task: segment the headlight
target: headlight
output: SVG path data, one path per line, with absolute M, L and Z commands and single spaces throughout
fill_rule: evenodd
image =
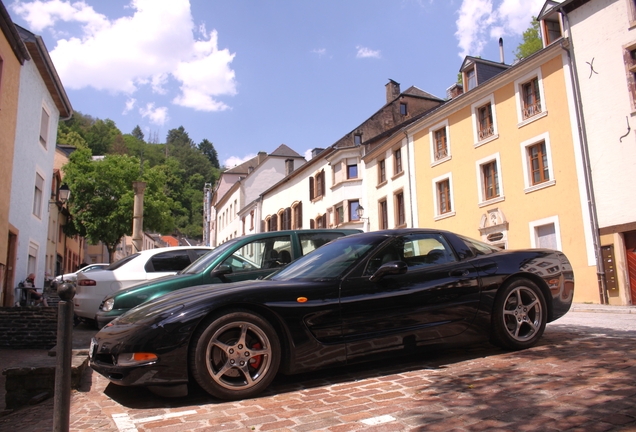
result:
M 124 353 L 119 355 L 117 361 L 118 366 L 134 366 L 149 363 L 156 362 L 158 358 L 154 353 L 145 353 Z
M 104 302 L 101 308 L 103 311 L 108 312 L 112 310 L 114 305 L 114 298 L 107 298 Z

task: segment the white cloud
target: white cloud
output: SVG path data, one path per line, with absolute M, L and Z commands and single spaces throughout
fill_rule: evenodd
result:
M 313 150 L 311 149 L 309 149 L 305 151 L 304 156 L 307 161 L 311 160 L 313 156 Z
M 129 7 L 131 15 L 111 20 L 82 1 L 76 2 L 58 0 L 36 1 L 15 3 L 12 8 L 36 33 L 48 28 L 54 32 L 56 23 L 61 22 L 80 24 L 83 34 L 59 39 L 50 54 L 66 87 L 73 89 L 89 87 L 116 93 L 134 94 L 141 86 L 150 85 L 153 92 L 164 95 L 168 90 L 167 85 L 170 76 L 178 81 L 181 93 L 174 97 L 173 102 L 196 110 L 211 111 L 227 109 L 227 105 L 214 97 L 236 94 L 235 73 L 230 67 L 234 56 L 227 49 L 219 50 L 216 30 L 209 33 L 209 37 L 204 25 L 194 26 L 189 0 L 132 0 Z M 202 39 L 195 38 L 195 33 L 203 35 Z
M 326 50 L 327 49 L 323 48 L 312 49 L 312 53 L 318 54 L 319 57 L 321 57 L 325 55 L 326 54 Z
M 139 109 L 139 112 L 143 118 L 148 118 L 150 122 L 154 124 L 161 125 L 165 124 L 168 119 L 168 111 L 167 107 L 157 107 L 156 109 L 154 103 L 147 103 L 145 108 L 143 107 Z
M 134 107 L 136 102 L 136 99 L 134 98 L 130 98 L 126 101 L 125 106 L 125 108 L 122 114 L 124 114 L 124 115 L 131 111 Z
M 257 155 L 255 154 L 251 154 L 241 158 L 237 156 L 233 156 L 225 160 L 226 161 L 222 165 L 228 168 L 232 168 L 241 164 L 255 157 Z
M 378 50 L 373 50 L 369 48 L 360 46 L 356 46 L 357 52 L 356 57 L 359 58 L 380 58 L 381 56 L 380 51 Z
M 530 25 L 531 19 L 539 13 L 545 0 L 494 0 L 467 0 L 463 0 L 458 13 L 458 18 L 456 22 L 457 30 L 455 34 L 458 40 L 458 45 L 460 49 L 459 55 L 462 59 L 465 55 L 480 56 L 487 43 L 500 37 L 521 35 Z

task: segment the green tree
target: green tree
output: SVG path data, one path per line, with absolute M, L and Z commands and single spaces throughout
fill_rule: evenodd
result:
M 218 155 L 212 143 L 209 140 L 205 139 L 198 146 L 199 150 L 206 156 L 214 168 L 220 169 L 220 167 L 218 159 Z
M 90 149 L 79 149 L 71 154 L 69 163 L 63 167 L 65 174 L 64 179 L 71 191 L 69 210 L 72 216 L 72 223 L 67 225 L 67 234 L 77 233 L 85 237 L 92 243 L 103 242 L 107 248 L 112 261 L 117 244 L 123 236 L 132 234 L 132 225 L 134 194 L 132 182 L 140 179 L 140 163 L 138 158 L 122 155 L 107 155 L 103 160 L 93 161 Z M 143 178 L 147 185 L 144 197 L 144 228 L 164 233 L 171 231 L 175 225 L 171 213 L 172 199 L 164 195 L 166 176 L 160 168 L 145 168 Z
M 115 141 L 117 136 L 121 135 L 121 131 L 118 129 L 113 121 L 109 119 L 103 120 L 99 119 L 87 130 L 85 137 L 89 147 L 94 155 L 104 155 L 108 153 Z
M 144 142 L 144 134 L 138 124 L 133 130 L 131 133 L 131 135 L 140 141 Z
M 523 42 L 519 44 L 516 50 L 515 54 L 517 59 L 525 58 L 542 49 L 542 41 L 540 37 L 539 24 L 535 16 L 532 17 L 531 26 L 522 34 Z

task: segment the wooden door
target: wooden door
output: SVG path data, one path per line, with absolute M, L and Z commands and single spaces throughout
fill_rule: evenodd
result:
M 631 299 L 630 304 L 636 304 L 636 230 L 631 232 L 625 233 L 625 245 L 626 249 L 625 253 L 626 257 L 628 270 Z

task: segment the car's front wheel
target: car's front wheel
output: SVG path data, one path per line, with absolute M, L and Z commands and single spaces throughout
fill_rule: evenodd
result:
M 520 279 L 509 284 L 497 296 L 494 307 L 492 320 L 492 342 L 504 348 L 515 350 L 524 349 L 535 345 L 544 332 L 547 319 L 547 307 L 543 294 L 537 285 L 530 280 Z
M 280 362 L 280 342 L 274 329 L 263 317 L 250 312 L 237 310 L 213 317 L 201 326 L 194 336 L 190 354 L 190 366 L 192 374 L 199 385 L 210 394 L 221 399 L 235 400 L 252 397 L 265 389 L 271 382 L 277 373 Z

